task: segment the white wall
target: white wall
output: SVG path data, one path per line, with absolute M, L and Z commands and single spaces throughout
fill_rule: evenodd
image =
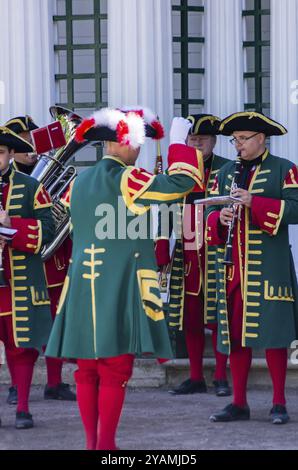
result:
M 272 153 L 289 159 L 298 166 L 298 155 L 297 151 L 298 145 L 298 82 L 298 4 L 297 0 L 288 0 L 284 2 L 277 0 L 271 0 L 271 62 L 272 66 L 271 83 L 271 100 L 272 116 L 286 127 L 289 131 L 286 136 L 272 138 L 271 147 Z M 298 272 L 298 226 L 291 226 L 291 240 L 297 274 Z M 292 93 L 296 90 L 295 95 Z
M 54 102 L 54 83 L 53 78 L 54 68 L 52 12 L 53 0 L 1 0 L 0 7 L 1 26 L 0 31 L 1 57 L 0 80 L 4 89 L 4 103 L 0 103 L 0 122 L 3 123 L 11 117 L 19 115 L 30 114 L 37 123 L 41 125 L 49 122 L 48 108 Z
M 150 108 L 157 113 L 168 134 L 173 113 L 173 80 L 171 8 L 171 0 L 108 0 L 109 57 L 108 62 L 109 102 L 110 106 L 134 105 L 139 104 Z M 142 148 L 138 163 L 152 172 L 154 167 L 157 151 L 155 142 L 148 141 Z M 162 143 L 163 154 L 167 153 L 168 142 L 166 138 Z
M 95 24 L 93 19 L 84 19 L 73 22 L 73 44 L 94 44 L 95 40 Z M 95 50 L 85 49 L 73 51 L 73 61 L 74 73 L 95 73 Z M 74 101 L 78 103 L 91 102 L 96 102 L 95 87 L 95 79 L 92 78 L 88 79 L 74 79 Z M 94 0 L 72 0 L 72 13 L 75 15 L 94 15 Z M 67 74 L 67 55 L 66 51 L 55 51 L 55 74 Z M 64 21 L 57 21 L 54 26 L 54 43 L 58 45 L 66 45 L 66 25 Z M 64 103 L 68 101 L 67 88 L 67 80 L 58 80 L 55 85 L 55 98 L 56 102 Z M 96 162 L 96 150 L 89 146 L 78 153 L 76 160 L 78 162 L 92 161 Z M 55 15 L 65 15 L 65 0 L 55 0 Z M 101 42 L 107 43 L 107 21 L 100 21 Z M 107 73 L 107 49 L 103 49 L 101 55 L 101 69 L 102 73 Z M 102 101 L 108 102 L 108 88 L 107 79 L 102 79 Z M 87 116 L 94 112 L 94 108 L 81 108 L 77 107 L 76 112 L 83 116 Z M 100 0 L 100 7 L 102 15 L 107 13 L 107 0 Z

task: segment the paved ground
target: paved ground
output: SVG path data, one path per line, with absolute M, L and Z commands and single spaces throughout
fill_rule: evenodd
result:
M 270 405 L 270 390 L 254 390 L 249 393 L 252 415 L 251 421 L 243 423 L 215 424 L 208 421 L 209 414 L 220 409 L 228 403 L 227 399 L 217 398 L 211 394 L 182 397 L 174 397 L 168 394 L 166 390 L 158 389 L 128 390 L 126 404 L 118 436 L 118 444 L 121 449 L 134 450 L 156 450 L 253 449 L 298 449 L 298 391 L 292 390 L 288 392 L 288 408 L 292 420 L 287 426 L 274 426 L 269 423 L 268 416 Z M 76 403 L 43 401 L 41 387 L 34 387 L 31 396 L 31 410 L 34 416 L 36 426 L 33 430 L 19 431 L 14 429 L 14 408 L 5 404 L 6 390 L 2 385 L 0 395 L 0 406 L 2 421 L 2 428 L 0 428 L 0 450 L 79 450 L 84 448 L 84 438 Z

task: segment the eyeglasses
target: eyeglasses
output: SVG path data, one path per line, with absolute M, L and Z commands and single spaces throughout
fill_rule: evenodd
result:
M 242 137 L 238 138 L 238 139 L 234 137 L 234 138 L 230 140 L 230 142 L 232 145 L 236 145 L 238 144 L 240 145 L 246 142 L 256 136 L 260 134 L 260 132 L 258 132 L 249 137 Z

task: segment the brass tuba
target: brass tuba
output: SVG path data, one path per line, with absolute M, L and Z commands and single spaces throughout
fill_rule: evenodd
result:
M 69 234 L 71 224 L 69 216 L 66 209 L 62 203 L 61 198 L 66 191 L 72 181 L 76 178 L 77 174 L 76 168 L 68 163 L 80 149 L 84 147 L 88 143 L 77 143 L 74 139 L 75 131 L 77 127 L 81 122 L 83 118 L 72 111 L 59 106 L 51 106 L 50 111 L 53 118 L 61 123 L 67 143 L 64 147 L 45 155 L 41 155 L 31 175 L 33 177 L 43 184 L 52 199 L 53 205 L 52 211 L 56 228 L 56 234 L 54 240 L 50 243 L 44 246 L 41 253 L 43 261 L 47 261 L 56 251 L 62 244 Z

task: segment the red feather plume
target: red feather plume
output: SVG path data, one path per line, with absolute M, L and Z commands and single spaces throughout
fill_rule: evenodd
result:
M 118 122 L 117 129 L 116 128 L 117 139 L 118 143 L 125 145 L 129 145 L 129 139 L 128 141 L 129 132 L 129 128 L 127 124 L 124 120 L 122 120 Z
M 156 133 L 156 136 L 152 138 L 155 140 L 159 140 L 163 138 L 164 138 L 165 134 L 164 129 L 160 122 L 161 121 L 156 120 L 151 123 L 150 126 L 155 129 Z
M 85 135 L 89 129 L 90 130 L 95 124 L 95 119 L 93 118 L 89 119 L 84 119 L 81 124 L 77 127 L 75 135 L 75 138 L 76 142 L 81 143 L 83 143 L 86 139 L 85 140 Z

